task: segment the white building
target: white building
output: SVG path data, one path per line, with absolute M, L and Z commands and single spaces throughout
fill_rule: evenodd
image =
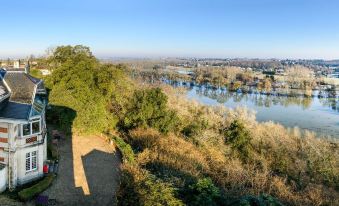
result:
M 43 81 L 35 78 L 26 73 L 24 69 L 21 71 L 0 69 L 0 192 L 4 191 L 6 188 L 13 189 L 17 186 L 27 183 L 43 176 L 43 166 L 47 158 L 47 146 L 45 117 L 46 93 Z
M 20 60 L 15 60 L 13 63 L 13 68 L 20 68 Z

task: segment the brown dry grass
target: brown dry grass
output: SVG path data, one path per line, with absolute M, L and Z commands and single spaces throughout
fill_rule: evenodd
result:
M 238 108 L 233 110 L 222 107 L 209 107 L 187 100 L 183 95 L 184 91 L 177 91 L 165 85 L 164 90 L 169 97 L 169 107 L 177 111 L 184 125 L 201 119 L 208 120 L 208 127 L 193 138 L 199 140 L 199 146 L 194 145 L 191 141 L 184 140 L 180 137 L 173 135 L 163 138 L 156 143 L 157 147 L 152 149 L 156 156 L 160 154 L 161 159 L 157 161 L 164 161 L 196 176 L 203 175 L 208 175 L 230 196 L 238 196 L 244 194 L 259 194 L 263 192 L 271 194 L 286 203 L 294 205 L 338 205 L 339 195 L 338 191 L 339 185 L 339 145 L 337 140 L 331 140 L 323 138 L 319 138 L 313 133 L 296 128 L 288 129 L 279 124 L 271 122 L 259 123 L 255 121 L 255 113 L 245 108 Z M 240 120 L 245 123 L 246 127 L 251 133 L 251 143 L 253 150 L 251 154 L 251 161 L 245 164 L 236 157 L 232 155 L 231 150 L 227 144 L 223 144 L 223 137 L 220 131 L 236 119 Z M 180 157 L 175 161 L 171 160 L 176 153 Z M 142 132 L 134 132 L 134 136 L 140 136 Z M 177 161 L 185 161 L 178 165 Z M 198 165 L 199 171 L 193 166 Z

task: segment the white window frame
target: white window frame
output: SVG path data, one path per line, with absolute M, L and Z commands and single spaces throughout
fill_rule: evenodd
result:
M 41 118 L 37 118 L 35 119 L 34 119 L 26 124 L 22 124 L 21 127 L 21 135 L 24 137 L 34 135 L 40 134 L 41 132 Z M 32 124 L 37 122 L 38 122 L 39 122 L 39 132 L 35 133 L 33 133 L 33 129 Z M 29 124 L 30 128 L 30 134 L 24 135 L 24 131 L 23 129 L 24 125 L 26 125 Z
M 31 151 L 33 152 L 29 152 L 25 154 L 25 168 L 26 172 L 30 172 L 35 171 L 38 169 L 38 151 Z M 35 153 L 35 155 L 32 154 Z M 35 165 L 35 167 L 32 166 Z M 33 164 L 34 163 L 36 164 Z

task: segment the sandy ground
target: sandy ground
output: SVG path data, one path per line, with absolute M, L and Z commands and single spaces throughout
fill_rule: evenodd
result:
M 99 136 L 73 136 L 73 138 L 66 138 L 66 140 L 61 140 L 59 144 L 59 151 L 60 155 L 58 176 L 51 187 L 42 194 L 44 195 L 48 195 L 50 199 L 55 199 L 57 205 L 65 205 L 69 206 L 76 205 L 88 206 L 97 205 L 103 206 L 110 205 L 115 205 L 115 194 L 117 191 L 119 185 L 121 157 L 114 147 L 108 144 L 105 139 Z

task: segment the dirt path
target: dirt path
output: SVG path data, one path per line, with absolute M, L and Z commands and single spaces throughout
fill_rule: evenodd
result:
M 65 205 L 69 206 L 76 205 L 88 206 L 97 205 L 103 206 L 110 205 L 114 205 L 115 201 L 115 194 L 118 188 L 120 174 L 119 167 L 121 163 L 121 159 L 119 153 L 115 152 L 115 148 L 107 143 L 102 137 L 96 136 L 73 136 L 72 139 L 61 140 L 59 147 L 60 156 L 59 167 L 59 172 L 56 180 L 50 188 L 44 192 L 44 195 L 48 195 L 50 199 L 56 199 L 57 205 Z

